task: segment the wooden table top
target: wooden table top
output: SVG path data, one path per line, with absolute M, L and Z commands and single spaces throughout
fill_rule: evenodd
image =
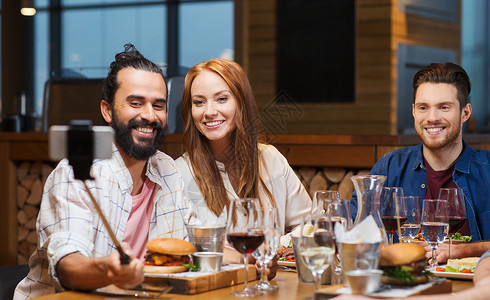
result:
M 264 300 L 271 299 L 301 299 L 312 296 L 314 289 L 314 284 L 303 284 L 298 282 L 297 273 L 293 272 L 278 271 L 276 278 L 271 283 L 276 284 L 280 287 L 277 291 L 257 297 L 251 298 Z M 173 299 L 182 300 L 186 299 L 207 300 L 231 299 L 236 297 L 229 296 L 231 291 L 238 291 L 243 288 L 243 284 L 215 290 L 193 295 L 165 294 L 158 299 Z M 41 297 L 35 299 L 66 300 L 110 300 L 123 299 L 120 297 L 113 297 L 97 295 L 81 292 L 69 291 Z M 453 280 L 453 292 L 463 290 L 473 286 L 473 282 L 465 280 Z M 254 284 L 258 281 L 254 281 L 249 284 Z M 131 299 L 128 297 L 124 297 L 125 299 Z

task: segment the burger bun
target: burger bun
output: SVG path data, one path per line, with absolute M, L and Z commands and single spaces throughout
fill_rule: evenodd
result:
M 145 265 L 144 267 L 144 271 L 145 273 L 164 274 L 176 273 L 185 272 L 189 269 L 188 268 L 182 265 L 178 266 L 159 266 L 149 265 Z
M 412 243 L 397 243 L 392 245 L 386 246 L 380 249 L 380 266 L 391 266 L 404 265 L 424 259 L 426 251 L 422 246 Z
M 187 241 L 181 239 L 171 238 L 159 238 L 151 240 L 147 244 L 147 249 L 154 252 L 163 254 L 174 255 L 189 255 L 197 251 L 193 244 Z
M 425 273 L 427 262 L 425 256 L 425 250 L 422 246 L 412 243 L 399 243 L 383 247 L 380 251 L 380 268 L 384 271 L 380 281 L 385 284 L 398 285 L 415 285 L 427 282 L 428 278 Z

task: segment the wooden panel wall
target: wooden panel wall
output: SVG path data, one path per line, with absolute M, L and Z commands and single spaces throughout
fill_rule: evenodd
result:
M 398 10 L 396 0 L 390 0 L 394 3 L 391 8 L 392 14 L 392 22 L 391 29 L 392 33 L 391 46 L 392 59 L 391 72 L 392 76 L 391 85 L 392 90 L 390 103 L 392 108 L 391 127 L 390 134 L 396 134 L 396 117 L 397 109 L 396 105 L 397 101 L 396 97 L 397 93 L 396 89 L 397 81 L 397 54 L 398 44 L 420 45 L 428 47 L 442 48 L 455 51 L 458 55 L 458 61 L 459 57 L 461 44 L 460 34 L 461 36 L 461 13 L 458 14 L 458 19 L 457 23 L 453 23 L 426 18 L 411 14 L 402 13 Z M 461 3 L 459 0 L 459 11 L 461 11 Z
M 351 104 L 301 104 L 292 112 L 282 106 L 287 118 L 279 120 L 286 125 L 277 127 L 277 116 L 267 112 L 267 108 L 276 96 L 276 26 L 277 20 L 275 12 L 277 0 L 248 0 L 246 9 L 248 18 L 247 31 L 247 48 L 243 54 L 246 58 L 243 62 L 249 76 L 267 131 L 278 134 L 396 134 L 396 52 L 398 42 L 453 49 L 459 53 L 460 42 L 459 37 L 459 22 L 455 24 L 399 13 L 396 0 L 357 0 L 357 22 L 356 51 L 357 60 L 356 79 L 356 101 Z

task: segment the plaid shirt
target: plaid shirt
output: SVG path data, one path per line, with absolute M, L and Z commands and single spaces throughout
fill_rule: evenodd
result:
M 13 299 L 26 299 L 63 291 L 56 273 L 56 267 L 61 258 L 71 253 L 78 252 L 88 257 L 105 257 L 116 249 L 81 182 L 74 180 L 72 168 L 66 159 L 61 161 L 48 178 L 45 185 L 40 210 L 37 221 L 38 241 L 37 248 L 29 259 L 30 273 L 18 285 Z M 161 237 L 187 238 L 183 222 L 186 208 L 183 193 L 183 180 L 171 157 L 159 151 L 148 160 L 146 174 L 149 179 L 156 183 L 153 199 L 154 207 L 149 230 L 149 240 Z M 118 240 L 122 241 L 132 206 L 132 178 L 117 148 L 113 144 L 113 155 L 111 159 L 94 161 L 90 174 L 96 179 L 86 183 L 99 204 Z

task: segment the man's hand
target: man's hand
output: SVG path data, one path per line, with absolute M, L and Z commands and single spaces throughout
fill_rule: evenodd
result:
M 457 259 L 468 257 L 475 257 L 483 255 L 485 251 L 490 250 L 490 244 L 489 240 L 484 242 L 476 242 L 452 244 L 451 249 L 450 258 L 449 255 L 449 244 L 445 243 L 441 244 L 436 251 L 436 255 L 438 263 L 443 263 L 447 262 L 448 258 Z M 426 252 L 426 256 L 428 259 L 432 257 L 432 251 L 430 245 L 422 241 L 421 245 L 425 248 Z
M 108 256 L 100 258 L 87 257 L 77 252 L 69 254 L 62 258 L 59 262 L 57 268 L 57 274 L 60 281 L 64 287 L 69 289 L 90 290 L 106 286 L 112 283 L 121 288 L 133 288 L 144 281 L 143 263 L 139 259 L 133 258 L 133 254 L 128 244 L 122 243 L 123 250 L 132 258 L 130 264 L 126 265 L 121 265 L 119 253 L 115 251 Z
M 144 281 L 144 273 L 143 269 L 144 265 L 139 259 L 133 258 L 133 254 L 128 244 L 122 243 L 121 245 L 125 253 L 128 254 L 131 259 L 130 263 L 126 265 L 122 265 L 120 261 L 120 256 L 118 251 L 114 251 L 108 256 L 107 270 L 106 272 L 108 280 L 118 287 L 125 289 L 133 288 Z
M 447 262 L 448 256 L 449 255 L 448 251 L 449 245 L 445 243 L 444 243 L 440 245 L 436 251 L 436 256 L 437 260 L 439 263 L 443 263 Z M 421 242 L 420 245 L 423 246 L 426 251 L 426 258 L 431 260 L 432 256 L 432 249 L 430 245 L 425 242 Z M 453 258 L 458 257 L 457 254 L 459 252 L 458 249 L 456 249 L 455 245 L 452 245 L 451 250 L 451 257 Z

